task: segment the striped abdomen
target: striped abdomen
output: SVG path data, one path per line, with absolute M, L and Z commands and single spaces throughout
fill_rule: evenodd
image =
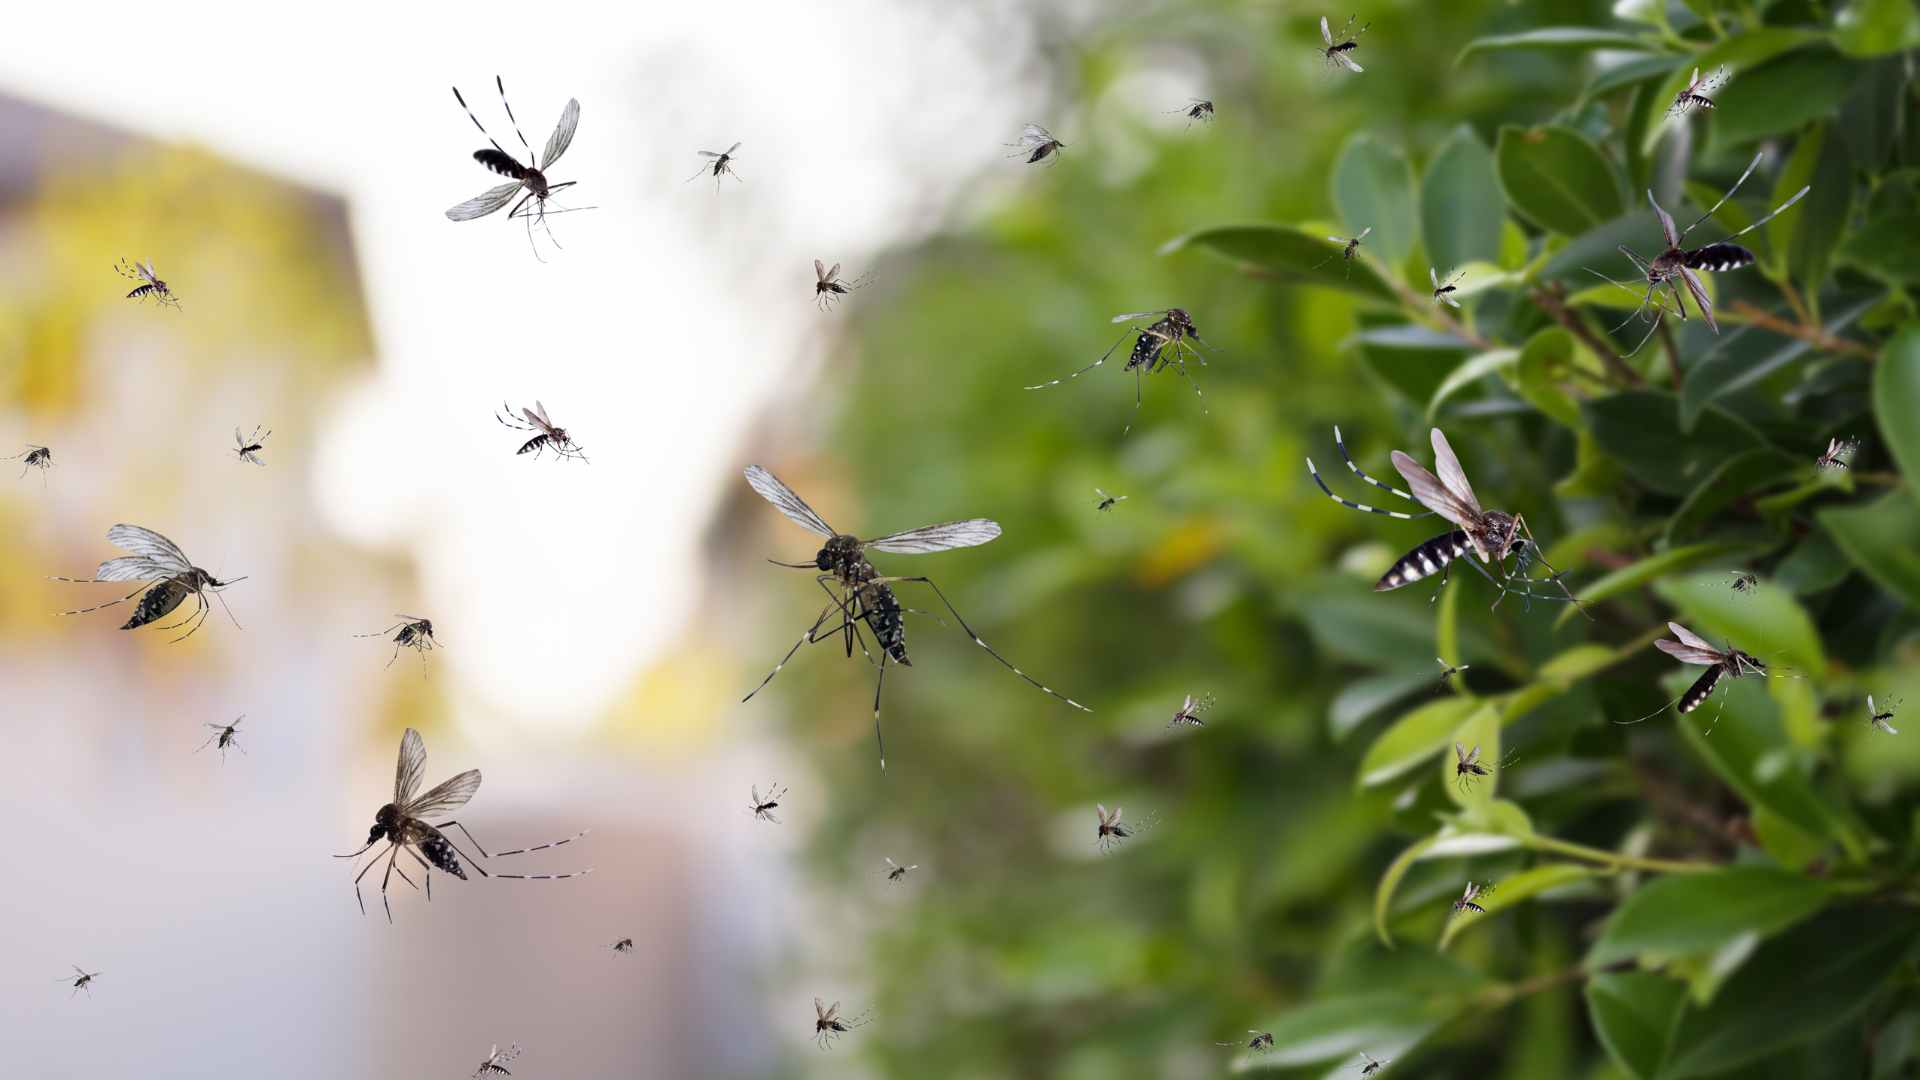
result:
M 899 665 L 911 666 L 905 644 L 904 612 L 891 589 L 883 584 L 865 586 L 861 594 L 862 615 L 880 645 Z
M 1390 591 L 1443 571 L 1449 563 L 1473 550 L 1468 534 L 1463 530 L 1455 530 L 1422 543 L 1393 565 L 1375 586 L 1375 591 Z
M 171 613 L 193 590 L 178 576 L 155 584 L 142 595 L 135 611 L 121 629 L 133 629 L 150 623 Z
M 1756 258 L 1753 252 L 1738 244 L 1722 242 L 1685 252 L 1682 259 L 1683 265 L 1694 270 L 1718 272 L 1739 268 L 1752 264 Z
M 419 827 L 426 834 L 418 846 L 432 866 L 463 880 L 468 879 L 454 846 L 436 829 L 421 822 Z
M 1146 367 L 1150 370 L 1155 359 L 1168 342 L 1165 338 L 1150 331 L 1142 331 L 1137 338 L 1124 370 L 1131 370 L 1141 367 Z
M 1682 714 L 1689 713 L 1697 708 L 1711 695 L 1721 677 L 1727 672 L 1724 665 L 1716 664 L 1708 669 L 1683 695 L 1678 704 L 1678 712 Z

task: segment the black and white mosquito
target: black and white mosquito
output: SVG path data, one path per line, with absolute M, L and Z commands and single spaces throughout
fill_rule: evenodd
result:
M 504 1050 L 493 1044 L 488 1056 L 476 1069 L 472 1076 L 477 1079 L 491 1075 L 512 1075 L 506 1065 L 521 1053 L 521 1047 L 516 1043 Z
M 90 985 L 93 980 L 100 976 L 102 972 L 87 973 L 77 965 L 72 965 L 77 975 L 71 976 L 62 976 L 57 981 L 72 985 L 73 991 L 70 997 L 85 989 L 91 997 Z
M 1196 346 L 1206 346 L 1188 312 L 1178 307 L 1117 315 L 1109 321 L 1114 324 L 1129 323 L 1129 329 L 1094 362 L 1069 374 L 1044 383 L 1024 387 L 1029 390 L 1040 390 L 1060 385 L 1103 365 L 1116 349 L 1130 337 L 1135 340 L 1123 370 L 1136 374 L 1136 411 L 1122 432 L 1128 434 L 1141 406 L 1141 381 L 1144 376 L 1169 367 L 1188 380 L 1201 402 L 1203 414 L 1207 412 L 1203 394 L 1186 365 L 1189 357 L 1205 367 L 1205 356 Z M 1144 326 L 1139 323 L 1148 319 L 1154 320 Z
M 1900 702 L 1896 699 L 1888 702 L 1884 708 L 1878 707 L 1872 694 L 1867 694 L 1867 713 L 1870 725 L 1888 734 L 1898 734 L 1898 730 L 1890 723 Z
M 1822 470 L 1835 471 L 1848 468 L 1859 447 L 1859 440 L 1852 438 L 1835 438 L 1830 440 L 1827 449 L 1816 460 L 1816 466 Z
M 524 424 L 515 418 L 513 407 L 503 402 L 505 416 L 496 411 L 496 420 L 510 429 L 523 432 L 536 432 L 534 436 L 523 443 L 516 452 L 516 456 L 534 452 L 537 459 L 544 450 L 552 449 L 559 458 L 587 460 L 581 447 L 572 439 L 567 430 L 554 424 L 548 417 L 541 402 L 537 400 L 534 407 L 519 409 L 519 415 L 525 419 Z
M 842 264 L 836 263 L 830 268 L 826 267 L 821 260 L 815 259 L 813 263 L 816 273 L 816 278 L 814 298 L 817 306 L 823 310 L 829 310 L 835 302 L 869 283 L 872 276 L 871 272 L 849 280 L 839 279 Z
M 257 454 L 263 447 L 264 442 L 271 434 L 271 429 L 263 433 L 260 426 L 256 426 L 252 434 L 243 438 L 238 427 L 233 430 L 238 460 L 264 467 L 265 463 Z
M 1218 1042 L 1214 1045 L 1226 1047 L 1245 1047 L 1250 1053 L 1259 1054 L 1272 1049 L 1274 1045 L 1274 1036 L 1269 1032 L 1265 1032 L 1253 1029 L 1248 1029 L 1248 1033 L 1252 1038 L 1244 1041 L 1240 1040 L 1225 1042 Z
M 1478 557 L 1463 561 L 1499 588 L 1502 600 L 1510 591 L 1530 599 L 1564 599 L 1532 593 L 1525 570 L 1536 560 L 1553 573 L 1547 580 L 1559 586 L 1567 602 L 1580 603 L 1560 580 L 1561 575 L 1542 555 L 1522 516 L 1482 509 L 1457 458 L 1440 428 L 1430 430 L 1438 477 L 1401 451 L 1393 451 L 1391 461 L 1413 490 L 1410 494 L 1369 476 L 1352 461 L 1336 425 L 1334 440 L 1348 468 L 1363 481 L 1390 493 L 1428 507 L 1429 513 L 1414 514 L 1385 510 L 1347 500 L 1331 492 L 1309 457 L 1306 462 L 1312 479 L 1330 499 L 1351 509 L 1408 521 L 1436 514 L 1462 527 L 1424 542 L 1397 561 L 1375 584 L 1375 591 L 1391 591 L 1439 572 L 1443 588 L 1453 562 L 1470 553 Z M 1516 558 L 1515 568 L 1509 573 L 1504 564 L 1510 555 Z M 1497 567 L 1497 575 L 1480 564 Z
M 621 939 L 610 946 L 611 950 L 617 954 L 624 954 L 631 953 L 634 949 L 634 940 L 630 937 L 626 937 Z
M 1338 36 L 1332 32 L 1327 18 L 1323 15 L 1320 19 L 1320 30 L 1323 40 L 1322 58 L 1330 69 L 1343 67 L 1352 72 L 1359 73 L 1365 70 L 1351 58 L 1351 53 L 1358 47 L 1358 38 L 1370 27 L 1370 23 L 1362 25 L 1358 32 L 1351 29 L 1358 16 L 1350 16 Z
M 764 797 L 758 792 L 757 785 L 751 788 L 750 810 L 755 818 L 771 823 L 780 823 L 780 820 L 772 811 L 780 806 L 780 801 L 789 789 L 776 783 L 770 783 L 768 792 Z
M 213 733 L 195 750 L 195 754 L 212 744 L 221 754 L 223 761 L 229 748 L 239 749 L 245 754 L 244 748 L 237 740 L 237 729 L 245 718 L 245 713 L 229 724 L 207 723 L 202 726 L 213 729 Z
M 59 613 L 65 615 L 87 614 L 141 596 L 135 610 L 121 629 L 130 630 L 152 623 L 174 611 L 190 594 L 198 605 L 193 615 L 160 629 L 167 630 L 192 625 L 172 641 L 181 641 L 197 632 L 211 608 L 206 596 L 211 592 L 217 599 L 222 588 L 247 578 L 243 576 L 224 581 L 193 565 L 173 542 L 151 530 L 130 524 L 117 524 L 107 531 L 108 541 L 132 554 L 107 560 L 98 565 L 94 579 L 55 577 L 50 580 L 75 583 L 139 581 L 142 586 L 121 598 L 92 606 Z
M 38 468 L 43 471 L 43 485 L 44 483 L 44 473 L 51 468 L 53 461 L 52 453 L 48 447 L 28 443 L 28 449 L 22 453 L 5 458 L 4 460 L 23 460 L 23 469 L 20 475 L 23 479 L 29 469 Z
M 1340 251 L 1327 256 L 1314 265 L 1310 270 L 1316 270 L 1337 256 L 1343 259 L 1347 275 L 1350 277 L 1352 261 L 1366 236 L 1372 231 L 1372 225 L 1363 228 L 1359 234 L 1351 237 L 1327 236 L 1327 241 L 1343 246 Z
M 179 301 L 166 282 L 158 277 L 150 260 L 130 263 L 123 258 L 114 267 L 123 277 L 142 283 L 126 294 L 126 298 L 139 300 L 154 299 L 160 306 L 172 306 L 179 310 Z
M 1730 584 L 1731 589 L 1736 593 L 1751 594 L 1757 591 L 1759 584 L 1759 580 L 1755 574 L 1749 571 L 1739 570 L 1728 571 L 1733 579 Z
M 1367 1051 L 1361 1051 L 1359 1055 L 1363 1060 L 1363 1066 L 1360 1073 L 1363 1077 L 1372 1075 L 1390 1063 L 1391 1059 L 1385 1060 L 1374 1059 Z
M 426 819 L 450 814 L 465 805 L 479 789 L 482 777 L 478 769 L 467 769 L 420 795 L 426 755 L 423 739 L 414 728 L 406 728 L 400 744 L 393 799 L 378 810 L 366 844 L 360 850 L 334 858 L 357 859 L 383 840 L 388 843 L 354 878 L 356 898 L 364 916 L 365 910 L 360 881 L 385 855 L 387 866 L 381 883 L 382 902 L 390 923 L 392 919 L 387 893 L 391 877 L 397 872 L 404 882 L 418 889 L 396 860 L 403 850 L 425 870 L 426 894 L 431 901 L 431 874 L 434 868 L 460 879 L 468 880 L 460 858 L 465 855 L 442 830 L 458 827 L 483 860 L 521 854 L 562 846 L 587 835 L 585 830 L 564 839 L 530 847 L 487 853 L 461 822 L 450 820 L 435 824 Z M 491 874 L 471 856 L 465 857 L 480 876 L 521 880 L 559 880 L 589 875 L 592 869 L 560 874 Z
M 1096 846 L 1103 853 L 1111 850 L 1114 846 L 1145 832 L 1153 823 L 1152 818 L 1129 825 L 1121 822 L 1123 808 L 1117 805 L 1110 814 L 1103 804 L 1096 804 L 1098 819 Z
M 1438 679 L 1443 682 L 1454 675 L 1462 673 L 1470 669 L 1471 664 L 1451 665 L 1441 658 L 1436 657 L 1436 661 L 1442 669 Z
M 575 134 L 580 116 L 580 104 L 570 97 L 540 156 L 536 159 L 507 102 L 502 79 L 496 75 L 496 84 L 509 120 L 529 156 L 529 164 L 523 165 L 496 142 L 469 108 L 457 87 L 452 88 L 458 102 L 492 147 L 475 151 L 472 158 L 488 169 L 513 180 L 446 210 L 447 218 L 456 222 L 476 219 L 494 213 L 525 192 L 509 212 L 509 218 L 526 218 L 529 245 L 540 260 L 531 230 L 536 222 L 543 227 L 556 248 L 560 248 L 546 219 L 548 214 L 590 209 L 594 207 L 556 208 L 550 211 L 547 204 L 554 194 L 578 182 L 551 183 L 545 174 L 567 150 Z
M 870 1022 L 870 1009 L 854 1017 L 843 1017 L 839 1016 L 840 1002 L 827 1007 L 817 996 L 814 1000 L 816 1011 L 814 1038 L 820 1049 L 827 1049 L 837 1037 Z
M 402 648 L 412 648 L 420 654 L 421 662 L 425 664 L 425 653 L 439 647 L 431 619 L 398 613 L 397 617 L 404 621 L 395 624 L 381 631 L 365 634 L 355 634 L 356 638 L 385 637 L 391 633 L 395 648 L 387 666 L 391 666 Z
M 716 180 L 716 193 L 720 188 L 720 178 L 727 175 L 733 176 L 737 182 L 743 182 L 731 165 L 735 153 L 743 143 L 737 141 L 724 152 L 697 151 L 701 156 L 711 159 L 683 183 L 688 183 L 705 175 L 710 175 Z
M 1194 122 L 1210 123 L 1215 118 L 1215 106 L 1211 100 L 1203 99 L 1190 99 L 1190 104 L 1170 112 L 1185 115 L 1188 120 L 1188 128 Z
M 1435 300 L 1457 309 L 1462 306 L 1454 295 L 1457 291 L 1457 283 L 1464 278 L 1465 270 L 1459 271 L 1450 277 L 1443 280 L 1438 274 L 1436 268 L 1430 266 L 1430 278 L 1433 288 L 1432 296 Z
M 1124 501 L 1130 497 L 1126 495 L 1114 496 L 1110 495 L 1100 488 L 1095 488 L 1097 499 L 1098 499 L 1096 509 L 1101 512 L 1111 511 L 1119 501 Z
M 1677 622 L 1668 621 L 1667 625 L 1676 640 L 1661 639 L 1653 642 L 1657 648 L 1683 663 L 1708 666 L 1706 670 L 1678 699 L 1634 721 L 1615 721 L 1621 724 L 1637 724 L 1658 715 L 1674 705 L 1682 716 L 1693 712 L 1713 693 L 1723 677 L 1735 679 L 1748 676 L 1769 676 L 1768 666 L 1757 657 L 1730 646 L 1724 650 L 1719 649 Z M 1724 696 L 1705 733 L 1710 733 L 1725 705 Z
M 893 590 L 895 584 L 918 583 L 929 587 L 970 639 L 1023 681 L 1083 712 L 1091 709 L 1041 684 L 992 648 L 967 624 L 934 581 L 927 576 L 882 575 L 865 556 L 868 550 L 901 554 L 931 553 L 986 544 L 1001 534 L 1001 526 L 989 519 L 970 519 L 926 526 L 867 540 L 837 532 L 781 480 L 767 470 L 755 464 L 743 470 L 749 485 L 788 519 L 826 541 L 811 563 L 785 563 L 770 559 L 775 565 L 818 571 L 814 580 L 829 598 L 818 617 L 762 682 L 742 700 L 749 700 L 766 686 L 804 645 L 841 637 L 849 659 L 856 643 L 878 671 L 874 701 L 874 724 L 882 769 L 885 761 L 880 722 L 880 700 L 888 663 L 911 667 L 905 640 L 904 609 Z M 859 625 L 864 622 L 882 652 L 877 660 L 868 649 Z
M 1456 761 L 1454 772 L 1456 782 L 1462 790 L 1470 789 L 1476 779 L 1493 775 L 1496 770 L 1503 770 L 1512 764 L 1516 752 L 1510 752 L 1506 758 L 1497 763 L 1479 761 L 1480 747 L 1477 743 L 1470 751 L 1456 741 Z
M 903 881 L 910 872 L 919 868 L 918 864 L 905 865 L 897 864 L 889 857 L 883 857 L 888 867 L 886 874 L 887 880 L 896 883 Z
M 1452 910 L 1456 913 L 1467 911 L 1484 914 L 1485 910 L 1478 901 L 1483 900 L 1495 890 L 1491 883 L 1477 885 L 1469 880 L 1461 897 L 1452 903 Z
M 1727 82 L 1728 67 L 1722 66 L 1713 70 L 1703 79 L 1698 68 L 1694 68 L 1688 85 L 1677 94 L 1668 111 L 1669 116 L 1685 115 L 1697 108 L 1710 111 L 1717 106 L 1711 95 Z
M 1200 715 L 1215 705 L 1215 696 L 1210 692 L 1197 699 L 1191 694 L 1185 695 L 1183 703 L 1168 722 L 1168 727 L 1201 727 L 1205 725 Z
M 1029 123 L 1024 126 L 1017 142 L 1006 145 L 1015 149 L 1015 153 L 1007 156 L 1012 157 L 1025 156 L 1027 164 L 1034 164 L 1046 161 L 1057 162 L 1066 144 L 1056 139 L 1047 129 L 1036 123 Z

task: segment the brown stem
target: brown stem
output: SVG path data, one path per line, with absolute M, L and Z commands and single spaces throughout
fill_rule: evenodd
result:
M 1872 349 L 1857 342 L 1833 336 L 1823 329 L 1808 322 L 1796 323 L 1785 321 L 1744 301 L 1736 301 L 1730 309 L 1746 323 L 1807 342 L 1825 351 L 1855 356 L 1869 361 L 1877 359 L 1877 353 Z
M 1616 354 L 1610 346 L 1602 340 L 1564 303 L 1565 295 L 1564 285 L 1557 283 L 1533 289 L 1529 294 L 1534 303 L 1586 345 L 1618 381 L 1630 386 L 1644 386 L 1644 378 Z

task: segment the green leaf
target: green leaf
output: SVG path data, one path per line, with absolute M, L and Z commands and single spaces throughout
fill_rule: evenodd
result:
M 1289 225 L 1259 224 L 1208 228 L 1178 237 L 1161 246 L 1160 254 L 1169 254 L 1193 245 L 1260 272 L 1288 280 L 1343 290 L 1374 300 L 1396 302 L 1396 295 L 1374 266 L 1365 249 L 1352 260 L 1340 258 L 1341 249 L 1329 242 L 1324 234 Z
M 1600 973 L 1589 978 L 1585 992 L 1590 1020 L 1600 1041 L 1616 1063 L 1636 1080 L 1654 1080 L 1667 1053 L 1673 1029 L 1677 1023 L 1684 1004 L 1685 986 L 1674 980 L 1648 973 Z
M 1860 69 L 1829 49 L 1800 49 L 1736 74 L 1720 92 L 1712 116 L 1712 135 L 1714 147 L 1740 146 L 1770 135 L 1793 131 L 1836 110 L 1851 89 Z
M 1711 406 L 1703 410 L 1696 425 L 1683 432 L 1679 419 L 1677 399 L 1665 393 L 1645 390 L 1624 392 L 1582 403 L 1589 429 L 1600 448 L 1623 465 L 1638 483 L 1651 490 L 1676 496 L 1685 495 L 1731 457 L 1765 445 L 1758 433 L 1731 415 Z
M 1344 740 L 1353 730 L 1392 703 L 1419 689 L 1431 688 L 1435 673 L 1426 667 L 1413 672 L 1394 672 L 1362 677 L 1348 681 L 1330 703 L 1328 714 L 1328 733 L 1336 742 Z
M 1670 56 L 1647 56 L 1612 65 L 1594 74 L 1580 92 L 1575 104 L 1582 104 L 1611 93 L 1619 89 L 1655 79 L 1666 75 L 1687 61 L 1680 57 Z
M 1469 43 L 1456 58 L 1457 63 L 1478 52 L 1527 49 L 1569 50 L 1584 51 L 1597 49 L 1642 51 L 1648 49 L 1653 43 L 1634 34 L 1583 27 L 1552 27 L 1511 34 L 1481 37 Z
M 1519 349 L 1499 348 L 1471 357 L 1454 369 L 1442 381 L 1427 406 L 1426 417 L 1429 423 L 1434 421 L 1442 405 L 1459 391 L 1487 377 L 1513 367 L 1520 357 Z
M 1454 937 L 1466 929 L 1536 895 L 1597 876 L 1603 870 L 1583 864 L 1552 862 L 1533 867 L 1499 881 L 1495 890 L 1478 901 L 1484 909 L 1484 913 L 1463 911 L 1447 919 L 1437 947 L 1444 951 Z
M 1844 237 L 1852 206 L 1853 172 L 1850 152 L 1844 140 L 1831 137 L 1832 128 L 1822 125 L 1802 137 L 1773 191 L 1773 204 L 1778 205 L 1806 184 L 1812 188 L 1800 203 L 1766 226 L 1770 241 L 1787 252 L 1787 269 L 1809 300 L 1816 300 L 1836 248 Z
M 1670 518 L 1664 540 L 1668 545 L 1684 538 L 1687 534 L 1710 525 L 1723 509 L 1740 500 L 1751 498 L 1780 478 L 1792 476 L 1802 470 L 1805 463 L 1774 449 L 1755 449 L 1729 459 L 1700 483 Z
M 1844 263 L 1856 267 L 1890 285 L 1912 285 L 1920 282 L 1920 246 L 1913 243 L 1911 238 L 1920 234 L 1920 210 L 1894 209 L 1874 214 L 1858 229 L 1850 233 L 1838 257 Z
M 1819 523 L 1845 553 L 1853 565 L 1883 587 L 1903 599 L 1909 607 L 1920 608 L 1920 545 L 1914 542 L 1920 534 L 1920 506 L 1908 490 L 1892 492 L 1871 505 L 1823 510 L 1818 515 Z
M 1739 541 L 1715 541 L 1673 548 L 1653 554 L 1612 572 L 1580 589 L 1577 594 L 1584 604 L 1592 605 L 1659 579 L 1732 554 L 1752 550 L 1752 544 Z M 1564 623 L 1577 612 L 1569 607 L 1556 618 L 1556 626 Z
M 1442 752 L 1438 763 L 1441 784 L 1448 797 L 1457 805 L 1468 810 L 1484 809 L 1492 802 L 1504 769 L 1501 759 L 1501 712 L 1490 703 L 1470 714 L 1452 733 L 1450 741 L 1471 751 L 1477 748 L 1480 753 L 1479 760 L 1490 770 L 1491 775 L 1476 778 L 1470 783 L 1461 783 L 1457 775 L 1457 755 Z
M 1839 13 L 1836 22 L 1835 45 L 1848 54 L 1865 57 L 1884 55 L 1920 47 L 1920 9 L 1910 0 L 1854 0 Z
M 1401 852 L 1382 875 L 1376 886 L 1373 908 L 1374 924 L 1377 936 L 1383 944 L 1392 947 L 1393 941 L 1388 925 L 1392 899 L 1400 883 L 1416 861 L 1444 837 L 1444 830 L 1423 838 Z
M 1740 326 L 1723 333 L 1706 355 L 1687 369 L 1681 396 L 1681 421 L 1689 429 L 1697 422 L 1700 411 L 1711 401 L 1755 385 L 1812 350 L 1811 343 L 1753 326 Z M 1871 309 L 1877 298 L 1867 298 L 1825 320 L 1824 327 L 1829 333 L 1838 333 Z M 1835 225 L 1836 235 L 1845 231 Z
M 1235 1071 L 1253 1071 L 1347 1061 L 1364 1050 L 1384 1059 L 1405 1055 L 1466 1007 L 1463 998 L 1430 999 L 1390 990 L 1315 1000 L 1261 1029 L 1273 1034 L 1273 1048 L 1256 1055 L 1248 1054 L 1235 1064 Z
M 1824 882 L 1770 866 L 1732 866 L 1711 872 L 1667 876 L 1648 883 L 1629 896 L 1611 915 L 1584 963 L 1592 970 L 1623 960 L 1647 956 L 1657 962 L 1674 957 L 1715 952 L 1742 935 L 1754 932 L 1765 938 L 1807 918 L 1825 905 L 1831 896 Z
M 1411 253 L 1417 234 L 1413 171 L 1403 152 L 1385 144 L 1364 131 L 1350 136 L 1333 164 L 1330 194 L 1349 235 L 1356 235 L 1370 226 L 1373 231 L 1364 243 L 1386 262 L 1397 266 Z
M 1404 774 L 1449 745 L 1452 735 L 1470 714 L 1484 706 L 1472 698 L 1450 697 L 1427 703 L 1404 715 L 1376 738 L 1365 754 L 1359 767 L 1358 783 L 1364 787 L 1384 783 Z
M 1517 365 L 1507 374 L 1512 389 L 1530 404 L 1565 427 L 1581 431 L 1583 423 L 1578 404 L 1563 386 L 1576 370 L 1592 370 L 1594 363 L 1590 353 L 1564 328 L 1552 325 L 1535 332 L 1523 346 Z
M 1496 262 L 1500 255 L 1501 230 L 1506 210 L 1500 197 L 1494 158 L 1469 125 L 1462 124 L 1438 147 L 1427 167 L 1420 193 L 1422 234 L 1429 259 L 1436 268 L 1447 271 L 1472 261 Z
M 1910 485 L 1920 482 L 1920 323 L 1909 322 L 1888 342 L 1875 368 L 1873 380 L 1874 411 L 1884 444 Z M 1907 238 L 1910 245 L 1918 234 L 1911 234 Z
M 1539 227 L 1569 236 L 1577 236 L 1620 216 L 1625 209 L 1611 163 L 1583 134 L 1570 128 L 1552 125 L 1527 129 L 1507 125 L 1500 130 L 1495 152 L 1497 172 L 1508 202 Z
M 1635 268 L 1617 249 L 1622 244 L 1637 251 L 1657 253 L 1661 235 L 1659 222 L 1642 201 L 1630 212 L 1575 237 L 1552 254 L 1537 273 L 1540 282 L 1563 282 L 1576 291 L 1604 285 L 1593 273 L 1598 273 L 1620 281 L 1630 282 L 1640 278 Z
M 1652 96 L 1658 101 L 1670 102 L 1686 87 L 1695 68 L 1703 73 L 1722 66 L 1728 67 L 1733 75 L 1729 86 L 1740 81 L 1744 75 L 1773 57 L 1794 49 L 1824 41 L 1826 36 L 1817 31 L 1774 27 L 1764 27 L 1727 38 L 1718 44 L 1701 52 L 1691 63 L 1681 66 L 1659 84 Z M 1664 125 L 1652 125 L 1641 137 L 1641 152 L 1650 153 L 1664 132 Z

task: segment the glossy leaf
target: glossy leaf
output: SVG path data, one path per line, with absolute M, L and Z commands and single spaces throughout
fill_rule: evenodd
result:
M 1465 1007 L 1463 999 L 1434 1000 L 1392 990 L 1313 1000 L 1261 1029 L 1274 1035 L 1273 1048 L 1256 1055 L 1249 1055 L 1236 1065 L 1236 1071 L 1253 1071 L 1344 1062 L 1364 1050 L 1384 1058 L 1398 1057 L 1413 1049 Z
M 1715 146 L 1743 146 L 1764 137 L 1794 130 L 1835 110 L 1849 92 L 1857 75 L 1856 66 L 1828 49 L 1798 49 L 1735 75 L 1719 93 L 1718 106 L 1713 112 L 1712 133 Z
M 1570 128 L 1551 125 L 1528 129 L 1509 126 L 1501 129 L 1495 151 L 1497 173 L 1509 204 L 1541 228 L 1575 237 L 1622 215 L 1625 207 L 1612 164 L 1584 135 Z
M 1652 93 L 1657 102 L 1671 103 L 1687 84 L 1695 67 L 1704 72 L 1724 66 L 1728 68 L 1734 81 L 1772 58 L 1795 49 L 1820 43 L 1825 37 L 1818 31 L 1781 27 L 1762 27 L 1749 32 L 1732 36 L 1703 51 L 1687 64 L 1675 69 Z M 1664 125 L 1654 125 L 1640 137 L 1642 151 L 1651 152 L 1664 130 Z
M 1915 608 L 1920 608 L 1920 545 L 1914 541 L 1920 534 L 1920 505 L 1908 491 L 1893 491 L 1870 505 L 1822 510 L 1818 521 L 1856 568 Z
M 1446 921 L 1437 947 L 1444 951 L 1457 935 L 1482 921 L 1495 917 L 1502 911 L 1540 894 L 1595 877 L 1603 872 L 1599 868 L 1570 862 L 1549 862 L 1499 880 L 1494 891 L 1478 901 L 1484 909 L 1484 914 L 1465 911 L 1454 914 Z
M 1416 767 L 1442 749 L 1450 747 L 1452 735 L 1469 716 L 1484 706 L 1471 698 L 1445 698 L 1424 704 L 1404 715 L 1378 737 L 1364 755 L 1358 771 L 1358 781 L 1361 786 L 1373 786 L 1390 781 Z
M 1420 192 L 1422 237 L 1430 262 L 1444 273 L 1473 261 L 1498 262 L 1502 228 L 1506 216 L 1493 155 L 1469 126 L 1461 125 L 1442 142 L 1427 165 Z
M 1589 51 L 1597 49 L 1618 50 L 1638 50 L 1648 47 L 1648 42 L 1635 34 L 1581 27 L 1551 27 L 1511 34 L 1482 37 L 1470 42 L 1459 55 L 1456 62 L 1462 61 L 1479 52 L 1527 49 Z
M 1363 131 L 1350 136 L 1334 163 L 1331 178 L 1331 197 L 1343 224 L 1343 235 L 1353 236 L 1370 227 L 1373 231 L 1363 242 L 1386 263 L 1399 264 L 1410 254 L 1418 234 L 1413 171 L 1404 154 Z
M 1636 1080 L 1655 1080 L 1668 1051 L 1672 1035 L 1685 1003 L 1685 989 L 1682 983 L 1662 976 L 1638 972 L 1598 973 L 1589 978 L 1585 991 L 1589 1017 L 1600 1040 L 1616 1064 Z
M 1838 14 L 1835 21 L 1834 43 L 1843 51 L 1855 56 L 1880 56 L 1920 47 L 1920 8 L 1908 0 L 1851 0 Z
M 1882 440 L 1909 484 L 1920 483 L 1920 323 L 1909 323 L 1887 344 L 1875 369 L 1872 383 L 1874 412 Z
M 1747 932 L 1768 936 L 1807 918 L 1825 906 L 1832 894 L 1823 882 L 1803 875 L 1766 866 L 1732 866 L 1712 872 L 1665 876 L 1636 889 L 1611 915 L 1585 961 L 1590 970 L 1622 960 L 1650 956 L 1656 960 L 1689 954 L 1713 953 Z
M 1448 373 L 1434 393 L 1427 406 L 1426 417 L 1429 423 L 1435 420 L 1446 401 L 1462 390 L 1484 379 L 1512 368 L 1520 357 L 1519 349 L 1503 348 L 1481 353 L 1468 359 Z
M 1766 445 L 1757 432 L 1729 414 L 1712 407 L 1703 410 L 1695 426 L 1683 431 L 1676 398 L 1656 391 L 1628 391 L 1585 402 L 1582 407 L 1591 432 L 1599 447 L 1624 465 L 1635 480 L 1651 490 L 1678 496 L 1684 495 L 1729 458 Z
M 1171 254 L 1192 246 L 1208 251 L 1262 274 L 1295 283 L 1305 283 L 1347 291 L 1373 300 L 1392 301 L 1396 295 L 1366 256 L 1348 260 L 1341 258 L 1341 248 L 1326 241 L 1329 233 L 1287 225 L 1258 224 L 1204 229 L 1175 238 L 1162 246 L 1161 254 Z

